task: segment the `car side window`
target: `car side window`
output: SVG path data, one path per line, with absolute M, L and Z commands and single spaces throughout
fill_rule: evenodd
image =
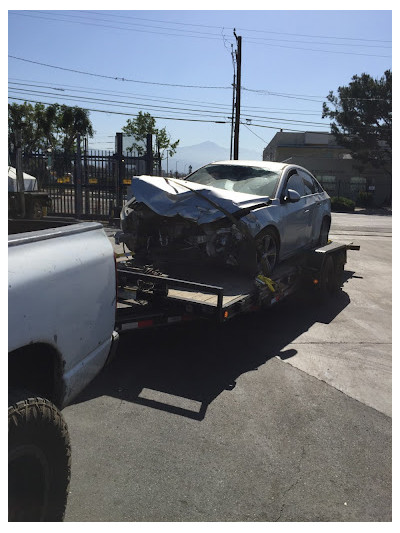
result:
M 323 187 L 320 184 L 316 178 L 307 172 L 301 170 L 301 174 L 304 180 L 304 184 L 306 189 L 306 194 L 310 194 L 323 193 L 324 191 Z
M 288 189 L 290 189 L 294 190 L 300 194 L 300 196 L 304 196 L 305 194 L 305 190 L 303 182 L 303 179 L 297 173 L 293 173 L 289 178 L 287 182 L 285 190 L 285 194 L 286 194 Z
M 301 170 L 298 170 L 298 172 L 301 177 L 302 178 L 305 190 L 305 195 L 310 195 L 319 192 L 316 186 L 316 182 L 315 181 L 311 175 Z
M 321 193 L 325 191 L 324 190 L 318 181 L 314 178 L 313 177 L 314 184 L 315 182 L 316 191 L 317 193 Z

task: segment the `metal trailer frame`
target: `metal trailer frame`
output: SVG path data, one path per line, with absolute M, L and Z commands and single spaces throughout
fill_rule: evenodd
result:
M 228 303 L 224 303 L 224 287 L 174 278 L 146 267 L 135 266 L 133 260 L 117 263 L 118 291 L 118 302 L 126 307 L 117 307 L 116 318 L 116 329 L 120 332 L 129 330 L 163 326 L 198 319 L 206 319 L 222 323 L 240 314 L 272 306 L 301 287 L 311 287 L 322 299 L 342 286 L 343 269 L 347 261 L 347 250 L 360 250 L 359 245 L 328 242 L 327 245 L 304 252 L 278 266 L 270 278 L 260 275 L 256 277 L 253 289 L 246 294 L 231 298 Z M 204 291 L 217 297 L 216 305 L 194 299 L 182 299 L 171 296 L 168 290 L 181 288 L 200 292 Z

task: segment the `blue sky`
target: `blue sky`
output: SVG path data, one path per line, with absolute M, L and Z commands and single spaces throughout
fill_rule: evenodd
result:
M 242 120 L 251 119 L 240 130 L 240 147 L 258 151 L 261 159 L 264 148 L 280 128 L 304 131 L 329 131 L 329 125 L 321 116 L 322 103 L 329 92 L 349 83 L 353 75 L 365 72 L 374 77 L 381 77 L 386 69 L 391 69 L 392 14 L 390 10 L 286 10 L 164 10 L 141 11 L 133 10 L 107 11 L 101 2 L 95 2 L 92 9 L 64 11 L 9 9 L 8 55 L 14 56 L 8 60 L 9 96 L 29 100 L 77 105 L 93 110 L 90 115 L 97 135 L 88 143 L 94 149 L 112 149 L 114 134 L 141 109 L 159 117 L 156 125 L 167 128 L 173 140 L 180 139 L 180 146 L 189 146 L 210 140 L 226 148 L 230 146 L 233 67 L 231 42 L 236 49 L 233 27 L 242 38 Z

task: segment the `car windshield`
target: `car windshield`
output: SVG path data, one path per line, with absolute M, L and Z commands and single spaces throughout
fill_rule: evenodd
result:
M 280 178 L 280 172 L 276 172 L 265 168 L 254 166 L 226 165 L 211 164 L 201 168 L 190 175 L 185 180 L 221 189 L 254 195 L 273 197 Z

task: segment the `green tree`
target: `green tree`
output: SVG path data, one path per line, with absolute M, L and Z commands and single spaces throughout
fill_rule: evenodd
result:
M 131 151 L 135 150 L 139 155 L 143 155 L 145 152 L 146 140 L 147 134 L 152 134 L 156 136 L 161 158 L 166 154 L 171 158 L 175 153 L 180 140 L 172 142 L 170 137 L 165 128 L 158 129 L 156 126 L 156 120 L 149 113 L 140 111 L 135 118 L 127 120 L 127 124 L 122 128 L 123 132 L 128 135 L 134 137 L 135 140 L 129 148 Z
M 38 149 L 40 145 L 40 135 L 38 131 L 35 119 L 35 108 L 30 104 L 25 102 L 24 104 L 18 104 L 14 103 L 8 105 L 8 146 L 10 152 L 14 151 L 16 143 L 16 132 L 20 131 L 23 142 L 25 148 L 30 151 Z
M 34 121 L 38 132 L 39 144 L 40 144 L 39 148 L 50 148 L 54 149 L 57 147 L 59 134 L 58 120 L 60 106 L 57 104 L 51 104 L 46 107 L 42 104 L 35 104 Z
M 93 127 L 89 118 L 89 111 L 76 106 L 72 107 L 62 105 L 59 110 L 57 125 L 61 134 L 62 139 L 61 142 L 62 146 L 66 152 L 71 151 L 76 141 L 78 135 L 92 137 L 94 133 Z
M 62 149 L 66 151 L 71 151 L 75 142 L 78 134 L 92 136 L 94 135 L 93 127 L 89 118 L 89 112 L 77 106 L 73 107 L 57 104 L 53 104 L 46 106 L 38 102 L 34 106 L 26 102 L 22 104 L 9 104 L 8 109 L 9 110 L 8 135 L 9 150 L 12 151 L 15 146 L 15 132 L 20 130 L 23 148 L 26 152 L 49 149 L 56 150 Z
M 322 118 L 328 117 L 333 120 L 331 124 L 331 131 L 339 145 L 348 148 L 353 158 L 360 162 L 361 166 L 369 164 L 376 168 L 380 168 L 391 175 L 392 143 L 392 72 L 388 69 L 380 79 L 374 79 L 369 75 L 364 73 L 360 76 L 353 76 L 350 85 L 337 88 L 337 97 L 331 90 L 327 97 L 328 103 L 324 102 L 323 107 Z

